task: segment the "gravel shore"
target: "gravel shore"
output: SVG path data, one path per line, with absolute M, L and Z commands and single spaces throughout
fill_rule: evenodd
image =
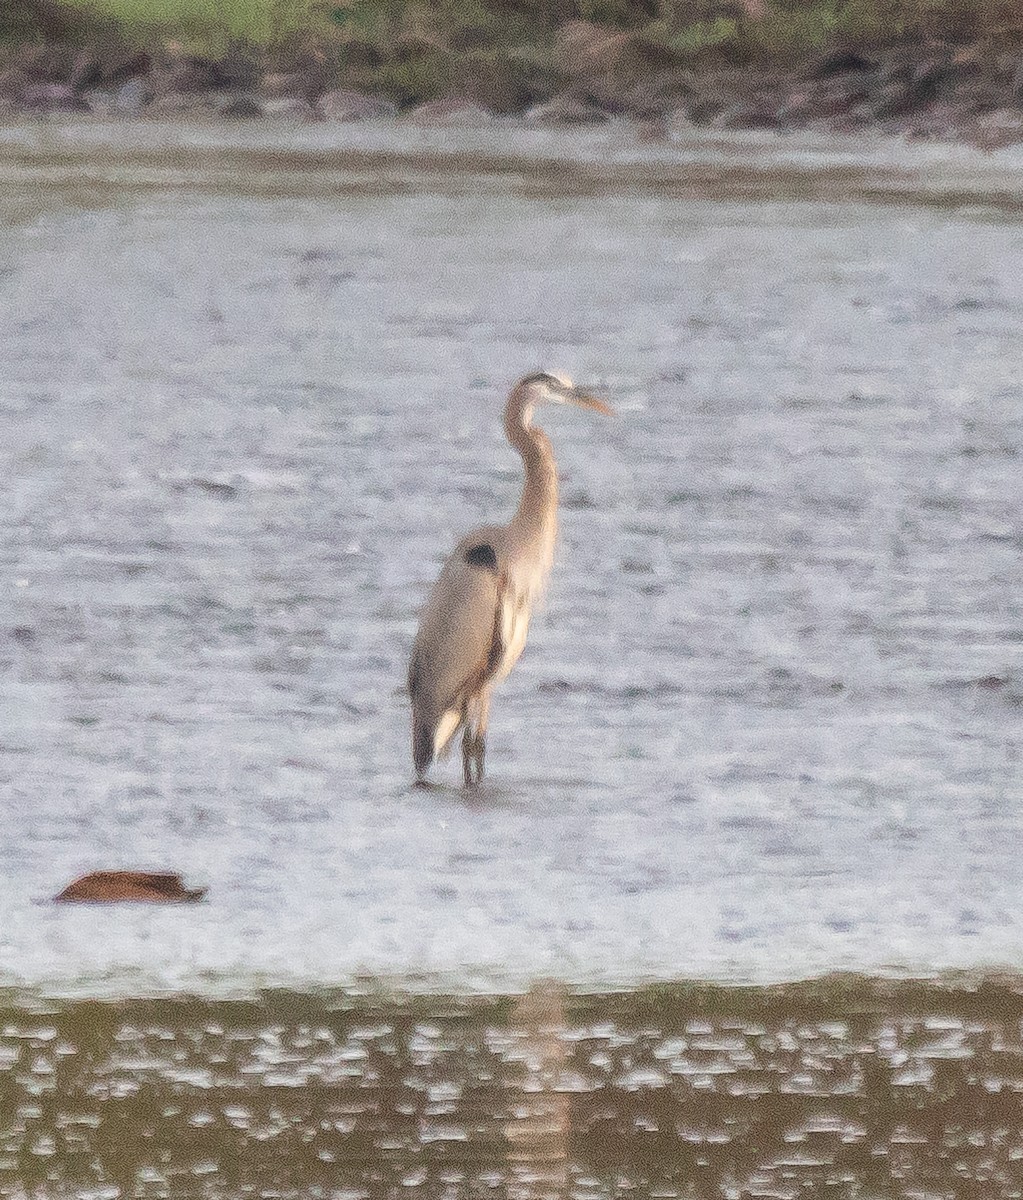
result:
M 105 44 L 34 43 L 10 48 L 0 64 L 0 121 L 75 112 L 129 118 L 209 114 L 237 120 L 346 122 L 402 116 L 430 125 L 484 126 L 503 117 L 532 127 L 598 124 L 622 115 L 636 119 L 639 137 L 654 141 L 686 128 L 807 130 L 820 133 L 873 131 L 916 139 L 963 140 L 989 150 L 1023 140 L 1023 54 L 1014 38 L 973 44 L 920 39 L 865 51 L 840 46 L 784 68 L 765 64 L 737 66 L 677 53 L 641 33 L 620 32 L 580 20 L 562 24 L 544 61 L 528 61 L 514 52 L 456 48 L 401 39 L 384 54 L 351 43 L 333 56 L 307 49 L 285 57 L 236 48 L 217 58 L 187 53 L 171 44 L 152 51 Z

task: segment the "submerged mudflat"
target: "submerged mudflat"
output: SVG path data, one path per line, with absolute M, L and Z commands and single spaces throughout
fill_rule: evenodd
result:
M 121 122 L 90 118 L 18 121 L 0 126 L 0 166 L 6 186 L 5 207 L 12 209 L 19 191 L 49 207 L 59 198 L 90 208 L 151 194 L 179 200 L 197 193 L 214 202 L 225 196 L 271 199 L 421 193 L 456 199 L 507 190 L 527 199 L 582 199 L 598 197 L 770 201 L 868 201 L 963 210 L 1018 212 L 1023 186 L 1023 148 L 1010 146 L 991 154 L 963 144 L 911 142 L 867 132 L 849 135 L 668 129 L 657 140 L 644 140 L 641 127 L 624 118 L 598 128 L 532 129 L 501 120 L 483 128 L 422 125 L 413 120 L 367 121 L 345 126 L 238 124 L 207 118 Z

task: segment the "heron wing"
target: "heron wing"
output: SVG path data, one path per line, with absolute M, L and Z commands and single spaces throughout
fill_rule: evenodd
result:
M 460 724 L 465 702 L 493 676 L 503 656 L 502 602 L 503 576 L 483 555 L 471 556 L 474 548 L 459 547 L 446 563 L 427 601 L 413 648 L 408 681 L 416 723 L 433 734 L 444 723 L 447 742 Z

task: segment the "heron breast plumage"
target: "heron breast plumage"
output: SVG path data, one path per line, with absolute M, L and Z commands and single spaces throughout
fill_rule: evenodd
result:
M 502 651 L 501 657 L 494 674 L 495 682 L 506 677 L 520 657 L 525 646 L 530 619 L 530 607 L 528 595 L 515 591 L 512 586 L 506 585 L 500 595 L 500 616 Z

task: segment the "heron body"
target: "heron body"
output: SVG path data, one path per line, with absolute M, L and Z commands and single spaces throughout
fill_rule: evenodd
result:
M 423 610 L 409 665 L 408 684 L 412 707 L 412 745 L 414 766 L 420 781 L 433 761 L 443 754 L 461 728 L 464 782 L 468 787 L 482 780 L 490 700 L 494 686 L 510 673 L 525 645 L 532 608 L 543 591 L 552 565 L 557 529 L 558 479 L 552 446 L 544 431 L 531 425 L 534 407 L 541 402 L 573 403 L 607 413 L 611 410 L 596 398 L 556 376 L 544 373 L 525 377 L 513 389 L 505 407 L 504 428 L 509 441 L 522 457 L 525 476 L 519 507 L 507 526 L 483 526 L 462 539 L 446 562 Z

